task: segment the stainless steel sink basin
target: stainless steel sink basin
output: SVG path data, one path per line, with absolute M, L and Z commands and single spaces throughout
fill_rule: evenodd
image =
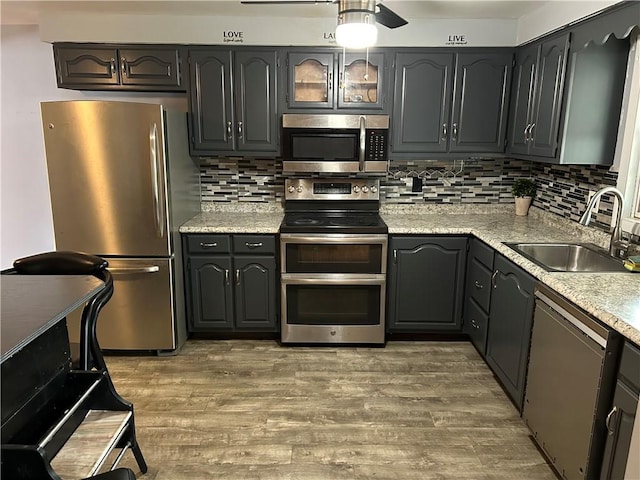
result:
M 583 243 L 504 243 L 530 260 L 548 271 L 569 272 L 625 272 L 622 261 L 613 257 L 593 244 Z

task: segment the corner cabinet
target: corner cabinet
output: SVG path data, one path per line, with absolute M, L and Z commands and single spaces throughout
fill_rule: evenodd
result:
M 317 110 L 327 114 L 326 110 L 349 110 L 364 111 L 385 109 L 385 90 L 387 86 L 385 80 L 385 55 L 381 52 L 370 52 L 366 54 L 358 52 L 349 52 L 339 53 L 332 49 L 304 50 L 294 49 L 287 52 L 285 75 L 286 90 L 282 104 L 283 111 L 294 112 Z
M 388 299 L 387 331 L 391 333 L 460 332 L 462 319 L 462 298 L 463 294 L 467 238 L 448 236 L 391 236 L 390 244 Z
M 501 255 L 496 255 L 491 282 L 491 293 L 486 350 L 486 360 L 519 410 L 522 410 L 527 365 L 533 316 L 535 279 L 523 270 Z
M 194 156 L 211 155 L 262 155 L 275 156 L 279 153 L 277 107 L 277 83 L 278 51 L 271 49 L 253 49 L 203 48 L 189 50 L 189 66 L 190 78 L 189 91 L 191 152 Z
M 278 289 L 275 250 L 275 235 L 217 235 L 191 234 L 183 236 L 183 244 L 187 296 L 188 329 L 191 333 L 220 332 L 228 333 L 239 332 L 279 332 L 279 318 L 277 309 Z
M 558 145 L 559 125 L 569 43 L 569 34 L 566 33 L 527 47 L 517 52 L 514 77 L 511 114 L 510 139 L 508 153 L 547 157 L 555 157 Z
M 182 47 L 144 45 L 140 46 L 81 44 L 58 43 L 53 45 L 54 59 L 58 87 L 79 90 L 117 90 L 183 92 L 187 89 L 182 78 Z
M 472 53 L 432 53 L 433 49 L 417 51 L 413 49 L 396 53 L 394 62 L 395 81 L 391 151 L 404 157 L 426 153 L 504 153 L 507 125 L 507 118 L 513 56 L 512 51 L 476 51 Z

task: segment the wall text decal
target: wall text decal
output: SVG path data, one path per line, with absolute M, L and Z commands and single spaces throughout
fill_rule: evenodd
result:
M 243 43 L 244 41 L 244 32 L 242 31 L 232 31 L 230 30 L 226 31 L 226 29 L 223 33 L 223 42 L 226 43 Z
M 468 42 L 466 38 L 466 35 L 450 34 L 447 39 L 448 40 L 444 43 L 447 45 L 466 45 Z

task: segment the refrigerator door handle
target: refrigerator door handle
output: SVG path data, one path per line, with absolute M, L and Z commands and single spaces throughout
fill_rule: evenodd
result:
M 134 268 L 108 268 L 109 272 L 114 275 L 123 274 L 135 274 L 154 273 L 159 272 L 160 268 L 156 265 L 151 265 L 153 266 Z
M 158 133 L 157 124 L 154 122 L 150 129 L 150 159 L 152 175 L 152 182 L 153 202 L 155 214 L 155 226 L 157 235 L 161 238 L 164 237 L 164 226 L 160 201 L 160 186 L 158 158 Z

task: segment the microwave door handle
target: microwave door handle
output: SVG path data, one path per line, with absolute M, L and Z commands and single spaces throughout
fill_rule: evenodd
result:
M 366 130 L 366 120 L 364 116 L 360 116 L 359 123 L 360 128 L 359 149 L 359 171 L 362 172 L 365 170 L 365 152 Z

